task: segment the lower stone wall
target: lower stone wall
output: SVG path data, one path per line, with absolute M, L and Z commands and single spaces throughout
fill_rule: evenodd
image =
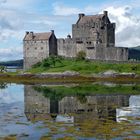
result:
M 77 46 L 77 44 L 72 41 L 74 40 L 68 39 L 59 39 L 58 42 L 57 46 L 58 46 L 57 52 L 58 50 L 58 55 L 61 56 L 69 58 L 73 58 L 76 57 L 77 51 L 78 49 L 80 51 L 81 50 L 80 47 L 82 45 Z
M 24 69 L 26 70 L 31 68 L 32 66 L 33 65 L 37 63 L 42 61 L 44 58 L 40 57 L 36 58 L 38 57 L 27 57 L 25 58 L 24 59 Z M 45 58 L 46 58 L 46 57 L 45 56 Z
M 109 60 L 114 61 L 128 61 L 128 50 L 127 48 L 117 47 L 104 47 L 98 46 L 100 47 L 95 47 L 91 46 L 90 48 L 88 45 L 88 47 L 83 43 L 80 44 L 69 41 L 68 43 L 66 40 L 61 40 L 58 44 L 58 55 L 61 56 L 71 58 L 76 57 L 76 56 L 79 51 L 83 51 L 86 52 L 86 58 L 92 60 L 102 60 L 111 61 Z
M 105 60 L 110 61 L 108 60 L 115 61 L 128 61 L 128 49 L 127 48 L 115 47 L 110 47 L 106 48 L 102 47 L 96 47 L 96 59 L 99 60 Z

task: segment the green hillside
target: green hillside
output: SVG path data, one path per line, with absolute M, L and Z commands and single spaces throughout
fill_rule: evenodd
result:
M 105 71 L 112 70 L 120 73 L 125 72 L 133 72 L 139 74 L 140 74 L 140 64 L 122 63 L 116 63 L 95 61 L 82 60 L 70 59 L 65 59 L 64 58 L 58 61 L 56 56 L 55 60 L 50 57 L 51 58 L 45 59 L 41 62 L 36 64 L 31 68 L 33 69 L 28 70 L 28 72 L 35 73 L 52 72 L 59 72 L 72 71 L 79 72 L 81 74 L 89 74 L 105 72 Z
M 0 66 L 14 66 L 23 67 L 23 59 L 19 60 L 9 61 L 4 62 L 0 62 Z
M 136 46 L 138 47 L 129 48 L 129 59 L 133 59 L 140 60 L 140 46 Z

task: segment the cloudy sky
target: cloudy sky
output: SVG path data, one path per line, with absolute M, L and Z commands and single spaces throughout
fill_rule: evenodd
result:
M 128 47 L 140 45 L 140 0 L 76 0 L 58 0 L 60 1 L 54 0 L 0 0 L 0 61 L 10 60 L 14 60 L 19 59 L 23 57 L 22 53 L 23 48 L 22 41 L 26 31 L 42 32 L 46 32 L 54 29 L 57 37 L 64 37 L 71 32 L 71 24 L 76 23 L 78 13 L 90 14 L 88 15 L 102 13 L 102 11 L 107 10 L 109 11 L 109 16 L 112 22 L 116 22 L 116 46 L 123 46 Z

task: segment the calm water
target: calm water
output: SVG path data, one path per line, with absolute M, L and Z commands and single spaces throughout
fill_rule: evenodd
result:
M 7 72 L 16 72 L 23 69 L 21 68 L 23 67 L 13 66 L 7 66 L 6 68 Z
M 0 139 L 5 139 L 6 137 L 10 137 L 14 139 L 23 140 L 43 140 L 56 139 L 60 140 L 64 139 L 72 140 L 76 139 L 81 140 L 92 140 L 96 139 L 107 140 L 111 139 L 116 140 L 127 139 L 140 139 L 140 85 L 127 85 L 101 84 L 97 85 L 93 84 L 88 85 L 73 85 L 75 84 L 67 85 L 25 85 L 9 84 L 1 83 L 0 86 Z

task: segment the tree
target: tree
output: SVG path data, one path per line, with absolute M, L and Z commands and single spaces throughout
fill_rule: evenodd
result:
M 0 72 L 6 72 L 7 71 L 5 66 L 0 66 Z
M 85 60 L 86 57 L 86 53 L 83 51 L 79 51 L 76 56 L 76 59 L 79 60 Z

